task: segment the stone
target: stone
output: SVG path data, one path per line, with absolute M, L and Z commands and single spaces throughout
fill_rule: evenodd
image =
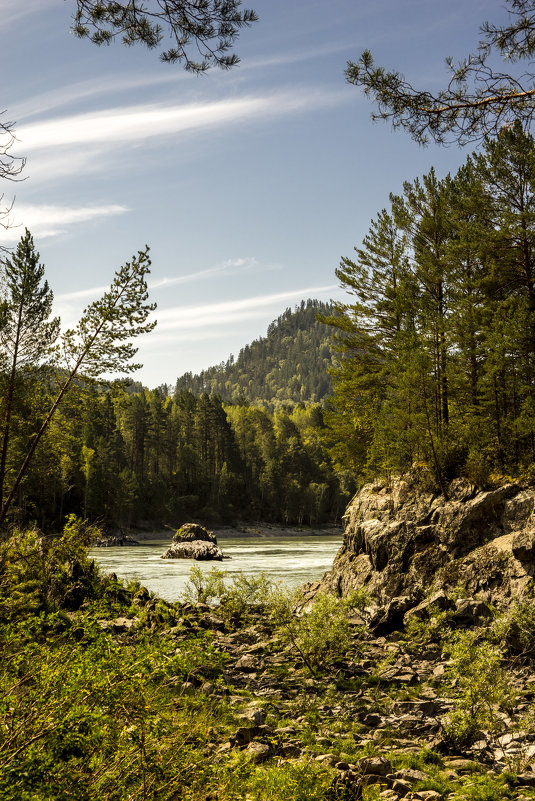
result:
M 302 750 L 296 744 L 287 742 L 289 743 L 283 743 L 279 746 L 278 752 L 282 757 L 286 759 L 298 758 L 302 755 Z
M 519 786 L 535 787 L 535 773 L 531 772 L 526 772 L 517 775 L 515 783 L 518 787 Z
M 392 773 L 392 766 L 390 761 L 385 757 L 363 757 L 357 761 L 357 768 L 362 775 L 373 774 L 381 776 L 385 776 Z
M 258 670 L 261 663 L 261 660 L 250 655 L 246 654 L 236 661 L 235 666 L 236 669 L 241 671 L 248 672 L 254 672 Z
M 225 623 L 222 619 L 213 614 L 208 613 L 203 615 L 198 619 L 198 623 L 201 628 L 206 629 L 213 631 L 218 631 L 223 632 L 227 631 Z
M 419 781 L 424 781 L 429 778 L 427 774 L 422 771 L 408 768 L 404 768 L 396 772 L 395 777 L 409 783 L 415 783 Z
M 233 746 L 241 747 L 251 742 L 254 738 L 260 734 L 260 729 L 256 726 L 242 726 L 237 729 L 230 741 Z
M 398 665 L 394 665 L 386 667 L 379 673 L 381 680 L 388 682 L 396 682 L 405 684 L 409 684 L 417 680 L 417 675 L 413 670 L 407 667 Z
M 395 715 L 399 715 L 420 713 L 427 717 L 434 717 L 442 711 L 443 705 L 438 701 L 431 699 L 418 700 L 398 701 L 394 703 L 393 711 Z
M 177 542 L 172 544 L 165 552 L 161 558 L 168 559 L 192 559 L 200 561 L 221 561 L 223 558 L 223 553 L 219 547 L 213 543 L 199 540 L 195 540 L 190 542 Z
M 370 620 L 369 625 L 370 628 L 377 636 L 389 634 L 392 632 L 403 628 L 404 614 L 415 605 L 414 599 L 410 596 L 401 596 L 392 599 L 385 607 L 381 607 Z
M 470 626 L 479 623 L 483 620 L 491 617 L 492 613 L 487 604 L 478 599 L 460 599 L 455 602 L 455 612 L 452 617 L 452 621 L 458 625 L 465 626 Z
M 217 539 L 214 532 L 208 530 L 204 527 L 198 524 L 192 523 L 185 523 L 179 528 L 173 536 L 173 543 L 182 543 L 196 541 L 203 541 L 210 542 L 217 546 Z
M 407 611 L 404 617 L 404 623 L 407 624 L 411 618 L 428 619 L 432 610 L 444 611 L 455 608 L 453 601 L 449 598 L 443 590 L 439 590 L 431 595 L 419 604 Z
M 264 724 L 266 719 L 267 715 L 265 710 L 260 708 L 252 708 L 239 715 L 239 718 L 244 721 L 249 722 L 255 725 L 260 726 Z
M 267 744 L 259 742 L 250 742 L 245 751 L 250 761 L 259 764 L 264 762 L 272 756 L 272 748 Z
M 399 779 L 393 781 L 391 789 L 400 797 L 404 797 L 411 792 L 411 785 L 408 783 Z
M 535 529 L 531 528 L 520 532 L 514 537 L 512 544 L 512 552 L 516 559 L 522 562 L 532 563 L 535 562 Z
M 93 546 L 103 548 L 107 547 L 130 546 L 137 546 L 141 544 L 138 541 L 125 535 L 110 535 L 98 538 L 94 541 Z
M 334 767 L 339 761 L 339 756 L 333 753 L 327 753 L 325 754 L 321 754 L 316 757 L 315 761 L 322 764 L 328 764 Z
M 274 732 L 275 734 L 280 736 L 282 735 L 286 735 L 290 736 L 296 734 L 296 729 L 292 726 L 287 726 L 283 727 L 275 728 Z
M 500 611 L 505 611 L 528 587 L 535 562 L 535 486 L 510 483 L 485 491 L 478 491 L 464 479 L 456 479 L 448 486 L 448 495 L 432 493 L 421 469 L 414 469 L 400 478 L 387 482 L 379 480 L 363 485 L 346 509 L 344 538 L 330 571 L 319 581 L 306 587 L 304 594 L 308 604 L 317 593 L 330 592 L 342 597 L 364 586 L 370 598 L 370 608 L 376 610 L 371 619 L 373 631 L 388 634 L 415 616 L 425 618 L 431 607 L 452 611 L 457 625 L 472 625 L 488 614 L 483 605 L 491 602 Z M 463 589 L 465 603 L 455 609 L 452 596 Z

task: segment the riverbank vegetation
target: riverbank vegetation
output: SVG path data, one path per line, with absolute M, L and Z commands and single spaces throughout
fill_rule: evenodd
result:
M 477 630 L 458 633 L 453 618 L 433 609 L 404 635 L 375 636 L 360 613 L 366 597 L 342 600 L 320 596 L 308 616 L 295 616 L 286 594 L 262 581 L 217 585 L 220 577 L 207 577 L 220 603 L 210 607 L 198 599 L 206 589 L 194 574 L 190 601 L 162 602 L 138 584 L 125 585 L 112 576 L 103 577 L 87 556 L 87 544 L 97 532 L 71 517 L 61 537 L 44 536 L 36 531 L 18 532 L 0 547 L 0 794 L 8 801 L 75 801 L 142 799 L 205 801 L 269 801 L 335 801 L 339 799 L 373 801 L 389 788 L 393 797 L 492 801 L 505 798 L 535 798 L 525 767 L 531 759 L 533 723 L 530 713 L 531 690 L 523 678 L 532 655 L 533 603 L 505 616 L 489 616 Z M 519 649 L 516 619 L 523 619 L 532 638 Z M 468 682 L 466 667 L 480 665 L 486 681 Z

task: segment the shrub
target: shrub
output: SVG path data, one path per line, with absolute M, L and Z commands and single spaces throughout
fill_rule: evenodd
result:
M 221 597 L 225 591 L 225 579 L 228 575 L 228 571 L 215 568 L 208 570 L 204 570 L 196 564 L 191 567 L 189 575 L 189 579 L 182 596 L 186 602 L 197 603 L 209 603 Z
M 535 652 L 535 599 L 528 597 L 523 597 L 514 603 L 503 616 L 496 619 L 492 627 L 492 631 L 495 641 L 508 651 L 516 654 L 531 655 Z
M 471 450 L 468 455 L 465 464 L 463 472 L 469 482 L 479 488 L 484 489 L 490 485 L 491 466 L 489 462 L 481 452 Z
M 272 594 L 272 613 L 276 623 L 280 627 L 281 637 L 292 645 L 310 671 L 314 676 L 319 671 L 328 667 L 348 649 L 351 643 L 351 627 L 348 620 L 349 613 L 356 608 L 361 608 L 365 602 L 362 594 L 358 593 L 351 597 L 342 599 L 329 594 L 318 594 L 309 609 L 297 616 L 294 611 L 298 597 L 280 592 Z
M 502 666 L 502 652 L 499 647 L 488 641 L 478 642 L 476 633 L 464 632 L 456 636 L 454 643 L 449 649 L 451 662 L 447 669 L 447 675 L 456 697 L 454 708 L 442 721 L 445 738 L 453 747 L 462 748 L 471 745 L 477 738 L 481 730 L 487 730 L 494 736 L 500 733 L 502 723 L 498 713 L 502 711 L 511 711 L 514 706 L 516 696 L 506 672 Z

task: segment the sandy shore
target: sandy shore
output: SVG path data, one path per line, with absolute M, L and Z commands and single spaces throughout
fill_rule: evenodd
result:
M 342 527 L 330 526 L 325 526 L 317 528 L 305 527 L 280 526 L 262 523 L 256 523 L 237 527 L 207 526 L 208 530 L 213 530 L 218 539 L 257 538 L 279 537 L 284 538 L 295 538 L 311 536 L 341 536 L 343 532 Z M 127 535 L 140 542 L 151 540 L 171 540 L 175 530 L 169 527 L 156 530 L 129 530 Z

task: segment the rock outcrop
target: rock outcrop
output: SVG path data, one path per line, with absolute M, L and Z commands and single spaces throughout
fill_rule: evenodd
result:
M 94 547 L 107 547 L 130 546 L 136 546 L 140 544 L 137 540 L 122 534 L 110 534 L 99 538 L 93 543 Z
M 535 573 L 535 486 L 510 483 L 488 491 L 479 491 L 463 479 L 455 479 L 449 487 L 448 498 L 429 492 L 418 475 L 409 475 L 389 483 L 377 481 L 363 486 L 348 506 L 343 544 L 334 561 L 333 567 L 320 582 L 308 585 L 306 592 L 309 599 L 322 590 L 344 595 L 364 586 L 385 620 L 386 630 L 423 604 L 430 603 L 429 596 L 439 592 L 433 603 L 445 603 L 451 593 L 466 601 L 458 611 L 460 616 L 482 613 L 478 602 L 493 604 L 502 609 L 525 592 Z
M 162 557 L 169 559 L 192 559 L 200 561 L 209 561 L 211 560 L 220 561 L 224 558 L 222 550 L 218 547 L 216 535 L 202 526 L 194 523 L 186 523 L 174 534 L 172 543 Z

